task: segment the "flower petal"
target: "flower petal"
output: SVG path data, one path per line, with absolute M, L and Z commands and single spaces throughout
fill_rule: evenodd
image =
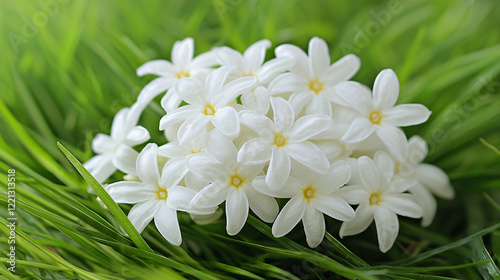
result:
M 361 141 L 369 137 L 375 130 L 375 126 L 367 118 L 361 117 L 357 117 L 359 118 L 354 119 L 347 131 L 341 139 L 341 141 L 348 143 L 356 143 Z
M 247 197 L 242 190 L 234 189 L 230 190 L 226 200 L 226 217 L 227 221 L 226 230 L 229 235 L 233 236 L 240 232 L 244 225 L 247 219 L 249 210 L 249 205 Z
M 300 76 L 304 77 L 305 79 L 309 79 L 311 74 L 309 70 L 309 60 L 307 54 L 303 50 L 298 47 L 294 45 L 288 44 L 279 45 L 275 50 L 276 57 L 280 58 L 283 57 L 292 57 L 295 62 L 291 70 L 291 72 L 297 73 Z
M 339 233 L 340 237 L 355 235 L 364 231 L 370 225 L 373 220 L 374 215 L 370 206 L 366 203 L 361 203 L 357 208 L 355 212 L 355 216 L 352 220 L 343 222 L 340 229 Z
M 268 88 L 270 95 L 278 95 L 284 93 L 292 92 L 292 93 L 296 92 L 300 92 L 308 90 L 308 81 L 304 78 L 294 73 L 285 73 L 276 77 L 270 84 Z
M 189 118 L 193 116 L 193 107 L 189 105 L 187 105 L 179 108 L 173 111 L 168 113 L 160 119 L 160 123 L 159 128 L 160 130 L 164 130 L 168 128 L 169 127 L 184 121 Z M 202 116 L 201 112 L 199 115 Z
M 240 95 L 251 91 L 257 84 L 257 78 L 248 76 L 246 77 L 242 77 L 234 80 L 225 85 L 222 89 L 219 94 L 211 96 L 211 99 L 216 106 L 220 107 L 224 106 L 234 100 Z
M 307 243 L 309 247 L 314 248 L 318 246 L 324 238 L 325 232 L 325 222 L 323 214 L 319 211 L 313 207 L 305 207 L 305 211 L 304 216 L 302 219 L 304 229 Z
M 343 160 L 339 160 L 334 163 L 329 167 L 328 172 L 324 175 L 317 177 L 318 181 L 317 182 L 317 188 L 320 188 L 325 194 L 329 194 L 334 191 L 337 190 L 348 182 L 351 176 L 351 169 L 348 163 Z
M 186 160 L 182 158 L 172 159 L 168 161 L 163 167 L 161 174 L 160 181 L 160 186 L 167 188 L 167 189 L 178 184 L 184 177 L 188 171 Z
M 266 184 L 273 190 L 277 190 L 283 187 L 290 173 L 291 167 L 290 158 L 288 154 L 282 149 L 274 148 L 271 157 L 266 177 Z
M 191 62 L 191 68 L 209 68 L 214 66 L 217 65 L 217 61 L 215 51 L 212 50 L 201 54 L 195 57 Z
M 220 96 L 223 87 L 226 82 L 228 75 L 236 68 L 233 66 L 223 66 L 218 68 L 209 74 L 206 79 L 205 83 L 205 87 L 207 95 L 207 100 L 214 101 L 218 99 L 212 97 Z
M 377 191 L 381 184 L 379 171 L 374 163 L 368 156 L 363 156 L 358 159 L 358 167 L 360 178 L 363 184 L 367 190 L 373 191 Z
M 275 219 L 278 214 L 279 210 L 279 206 L 274 197 L 269 196 L 259 193 L 251 188 L 245 191 L 248 201 L 250 209 L 262 220 L 267 223 L 272 223 Z
M 244 110 L 239 112 L 239 117 L 240 123 L 248 127 L 253 130 L 261 136 L 265 137 L 274 138 L 274 133 L 272 130 L 273 126 L 274 126 L 271 120 L 265 116 L 249 110 Z
M 178 247 L 182 242 L 182 238 L 177 216 L 177 211 L 171 208 L 164 204 L 155 215 L 154 220 L 156 226 L 161 235 L 170 243 Z
M 127 217 L 139 233 L 141 233 L 153 218 L 160 208 L 160 204 L 154 201 L 145 201 L 137 204 L 132 207 L 129 212 Z
M 124 140 L 123 143 L 130 146 L 135 146 L 143 143 L 149 140 L 150 136 L 149 131 L 145 128 L 141 126 L 136 126 L 129 131 Z
M 289 200 L 278 215 L 272 227 L 272 233 L 274 237 L 281 237 L 285 235 L 291 231 L 299 222 L 303 218 L 306 208 L 305 200 L 297 195 Z
M 414 218 L 420 218 L 422 215 L 422 210 L 418 204 L 416 204 L 411 194 L 401 193 L 403 194 L 393 194 L 384 196 L 382 204 L 383 206 L 399 215 Z
M 409 190 L 413 197 L 415 201 L 420 207 L 422 210 L 422 217 L 421 226 L 425 227 L 429 226 L 432 222 L 434 218 L 437 208 L 437 204 L 436 200 L 428 190 L 420 184 L 419 184 Z
M 264 61 L 267 48 L 271 47 L 271 43 L 269 40 L 265 39 L 257 42 L 253 44 L 245 51 L 243 55 L 245 64 L 246 65 L 251 69 L 256 70 L 261 66 Z
M 418 181 L 422 183 L 427 189 L 433 193 L 438 196 L 446 199 L 450 199 L 454 197 L 454 189 L 450 184 L 449 179 L 445 172 L 436 166 L 428 164 L 419 164 L 416 169 L 416 174 Z
M 297 195 L 301 194 L 303 186 L 295 177 L 289 176 L 283 188 L 277 190 L 273 190 L 269 187 L 265 181 L 265 176 L 258 176 L 252 180 L 252 186 L 254 190 L 265 195 L 270 197 L 283 198 L 290 198 Z
M 136 166 L 137 172 L 138 177 L 140 178 L 142 182 L 154 185 L 158 185 L 160 178 L 158 165 L 157 154 L 157 149 L 158 149 L 157 145 L 153 143 L 150 143 L 144 147 L 144 148 L 139 154 L 137 158 Z
M 226 186 L 221 186 L 215 183 L 212 183 L 198 192 L 190 203 L 190 207 L 199 208 L 213 207 L 218 205 L 225 201 L 228 195 L 230 189 Z
M 328 160 L 322 151 L 315 145 L 308 141 L 294 144 L 288 144 L 283 148 L 289 156 L 296 160 L 302 164 L 321 174 L 325 174 L 329 168 L 329 164 Z
M 426 141 L 418 135 L 413 135 L 408 141 L 409 151 L 409 155 L 408 160 L 411 164 L 415 165 L 423 161 L 425 157 L 426 157 L 428 153 L 428 149 Z
M 191 38 L 187 38 L 183 40 L 175 42 L 172 51 L 172 58 L 171 58 L 174 65 L 179 66 L 185 67 L 189 65 L 194 55 L 194 40 Z
M 399 91 L 399 83 L 398 79 L 396 75 L 392 69 L 385 69 L 379 73 L 375 80 L 373 90 L 373 94 L 374 108 L 381 110 L 385 110 L 393 107 L 398 97 Z
M 199 215 L 204 214 L 210 214 L 214 212 L 216 208 L 204 208 L 206 209 L 200 208 L 201 209 L 195 208 L 191 208 L 190 203 L 197 193 L 197 192 L 193 190 L 186 187 L 180 186 L 172 186 L 168 191 L 167 206 L 174 209 L 190 213 Z
M 334 125 L 330 117 L 326 115 L 315 114 L 313 115 L 307 115 L 300 118 L 293 124 L 289 133 L 290 138 L 295 142 L 302 142 L 309 139 L 318 134 L 329 129 Z
M 384 114 L 383 122 L 390 125 L 395 126 L 401 127 L 415 125 L 420 124 L 426 121 L 429 117 L 431 113 L 424 105 L 418 104 L 401 104 L 387 110 Z
M 374 218 L 376 226 L 379 245 L 380 250 L 384 253 L 388 251 L 392 246 L 397 237 L 399 229 L 399 224 L 397 216 L 395 213 L 383 207 L 376 207 L 374 210 Z
M 271 158 L 272 152 L 272 148 L 270 144 L 261 138 L 254 138 L 254 139 L 247 141 L 241 148 L 238 153 L 238 162 L 249 164 L 262 164 L 268 162 Z
M 173 66 L 169 61 L 163 60 L 155 60 L 147 62 L 138 68 L 136 72 L 138 76 L 143 76 L 149 74 L 151 74 L 159 76 L 166 76 L 174 71 L 174 67 Z
M 296 115 L 297 115 L 302 111 L 304 107 L 310 103 L 314 97 L 315 94 L 310 91 L 311 90 L 305 90 L 307 91 L 302 91 L 296 92 L 291 95 L 289 99 L 289 101 L 293 108 Z
M 383 126 L 376 126 L 375 131 L 378 137 L 379 137 L 390 152 L 399 162 L 404 162 L 408 155 L 408 142 L 404 133 L 401 129 L 396 127 L 386 125 Z
M 306 111 L 304 112 L 308 115 L 313 114 L 319 114 L 326 115 L 331 117 L 332 115 L 332 108 L 331 103 L 329 99 L 323 95 L 318 95 L 314 94 L 310 101 L 306 106 Z
M 202 115 L 196 116 L 188 119 L 181 125 L 178 131 L 178 140 L 181 145 L 183 145 L 199 135 L 202 130 L 206 128 L 207 125 L 210 121 L 210 117 Z
M 176 81 L 176 80 L 171 77 L 160 77 L 155 79 L 149 83 L 142 89 L 137 98 L 137 102 L 145 103 L 147 104 L 151 102 L 155 97 L 173 87 Z
M 113 158 L 113 164 L 121 171 L 127 174 L 137 175 L 136 164 L 137 159 L 138 155 L 138 152 L 131 148 L 131 147 L 121 144 L 115 153 L 114 157 Z
M 95 153 L 102 154 L 106 153 L 111 152 L 116 148 L 117 144 L 116 140 L 114 140 L 111 136 L 100 133 L 96 135 L 92 141 L 92 149 Z
M 268 112 L 270 104 L 270 97 L 265 87 L 259 86 L 254 90 L 250 92 L 244 93 L 241 97 L 241 101 L 244 106 L 253 111 L 259 114 L 264 115 Z
M 225 175 L 225 167 L 215 159 L 212 155 L 206 154 L 194 154 L 186 158 L 186 163 L 190 171 L 197 176 L 204 179 L 208 181 L 214 182 L 219 180 L 224 180 Z
M 195 78 L 187 77 L 189 78 L 184 78 L 176 83 L 174 88 L 180 98 L 190 104 L 202 106 L 205 106 L 206 101 L 206 97 L 205 90 L 203 85 L 200 81 Z
M 338 197 L 329 195 L 330 196 L 324 196 L 314 199 L 313 205 L 316 209 L 329 216 L 337 220 L 344 221 L 352 220 L 355 216 L 355 213 L 352 207 L 344 200 Z
M 239 118 L 238 114 L 234 108 L 229 106 L 227 106 L 217 110 L 216 114 L 211 119 L 212 124 L 214 125 L 217 130 L 223 134 L 228 137 L 234 138 L 238 136 L 240 132 L 240 125 Z
M 330 83 L 334 83 L 336 84 L 348 80 L 353 77 L 355 73 L 359 70 L 360 66 L 360 59 L 356 55 L 352 54 L 348 54 L 337 61 L 330 66 L 326 70 L 323 77 Z
M 273 109 L 274 115 L 274 122 L 277 132 L 288 132 L 292 126 L 294 122 L 295 116 L 294 111 L 290 103 L 284 99 L 280 97 L 271 97 L 271 105 Z
M 279 58 L 272 59 L 264 63 L 257 72 L 257 76 L 260 84 L 266 86 L 280 74 L 290 69 L 294 63 L 293 59 L 289 57 L 283 57 Z
M 318 77 L 324 73 L 330 64 L 330 58 L 328 46 L 324 40 L 317 37 L 315 37 L 310 40 L 308 49 L 309 59 L 309 66 L 311 70 L 313 77 Z
M 363 116 L 368 116 L 373 111 L 374 107 L 371 95 L 369 91 L 366 88 L 355 82 L 346 81 L 338 84 L 335 88 L 335 90 L 338 94 L 350 107 L 354 109 L 358 112 Z
M 162 98 L 161 101 L 161 105 L 164 110 L 168 113 L 172 112 L 178 108 L 182 102 L 181 98 L 176 91 L 175 88 L 170 88 Z
M 377 151 L 375 154 L 374 158 L 374 162 L 378 169 L 382 178 L 383 179 L 382 184 L 388 184 L 392 179 L 394 175 L 395 169 L 395 164 L 394 160 L 390 157 L 390 155 L 383 151 Z
M 112 174 L 116 172 L 117 168 L 115 166 L 112 161 L 112 157 L 105 155 L 96 155 L 86 162 L 85 161 L 84 166 L 99 183 L 101 183 L 108 179 Z
M 133 204 L 148 200 L 154 199 L 155 195 L 154 193 L 155 189 L 154 185 L 145 184 L 141 182 L 127 181 L 122 181 L 120 182 L 112 183 L 106 187 L 106 190 L 113 200 L 117 203 L 122 203 Z
M 224 46 L 223 47 L 217 48 L 215 51 L 216 58 L 219 64 L 224 65 L 231 65 L 236 66 L 241 69 L 244 64 L 243 60 L 243 56 L 237 51 L 231 48 Z

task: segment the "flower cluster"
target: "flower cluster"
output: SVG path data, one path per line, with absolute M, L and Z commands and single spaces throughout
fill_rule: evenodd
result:
M 135 104 L 118 112 L 114 119 L 110 136 L 98 134 L 91 145 L 97 155 L 84 165 L 102 183 L 118 169 L 126 174 L 124 180 L 107 185 L 106 190 L 117 203 L 135 204 L 127 216 L 140 233 L 152 219 L 160 233 L 172 244 L 179 245 L 182 239 L 176 211 L 189 212 L 195 222 L 208 223 L 221 217 L 220 204 L 225 204 L 226 230 L 229 235 L 235 235 L 243 228 L 250 211 L 267 223 L 273 223 L 272 232 L 275 237 L 285 236 L 301 221 L 309 247 L 318 247 L 325 234 L 324 214 L 341 222 L 340 237 L 358 234 L 375 221 L 380 249 L 383 253 L 391 248 L 398 234 L 398 216 L 421 218 L 423 227 L 431 224 L 436 210 L 436 201 L 433 195 L 449 199 L 455 195 L 446 174 L 439 168 L 422 162 L 427 153 L 426 141 L 417 136 L 407 139 L 401 127 L 420 124 L 428 119 L 430 112 L 425 106 L 418 104 L 395 105 L 399 92 L 399 84 L 395 73 L 391 69 L 382 70 L 375 80 L 373 90 L 364 85 L 350 80 L 360 67 L 360 59 L 354 55 L 347 55 L 332 64 L 327 44 L 318 37 L 310 40 L 307 54 L 297 46 L 285 44 L 274 49 L 277 57 L 265 62 L 266 51 L 272 44 L 266 39 L 252 44 L 243 54 L 227 47 L 219 47 L 194 58 L 194 41 L 189 38 L 174 44 L 171 61 L 157 60 L 146 63 L 137 69 L 138 76 L 150 74 L 159 76 L 143 88 Z M 162 93 L 161 104 L 166 113 L 159 122 L 159 129 L 165 133 L 166 144 L 149 143 L 138 153 L 132 147 L 149 141 L 149 131 L 137 125 L 141 114 L 154 99 Z M 277 199 L 289 199 L 280 211 Z

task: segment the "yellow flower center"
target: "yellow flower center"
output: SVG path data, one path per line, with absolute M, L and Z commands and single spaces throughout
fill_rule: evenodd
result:
M 230 185 L 236 188 L 238 188 L 244 183 L 244 179 L 240 177 L 236 172 L 234 175 L 230 177 Z
M 211 104 L 207 104 L 205 107 L 204 114 L 207 115 L 214 115 L 216 111 L 215 110 Z
M 278 147 L 280 147 L 286 145 L 286 141 L 287 139 L 283 136 L 281 134 L 277 134 L 276 133 L 275 138 L 274 144 Z
M 160 200 L 166 200 L 168 196 L 168 194 L 167 190 L 158 186 L 158 189 L 156 193 L 157 195 L 157 199 Z
M 382 202 L 381 195 L 380 193 L 374 192 L 376 193 L 372 193 L 369 199 L 370 206 L 371 205 L 379 205 L 380 202 Z
M 375 124 L 379 125 L 382 119 L 382 115 L 377 111 L 373 111 L 369 116 L 370 121 L 374 124 Z
M 323 84 L 316 79 L 317 80 L 310 81 L 309 88 L 317 94 L 318 94 L 322 91 L 323 87 Z
M 304 197 L 308 202 L 309 203 L 311 199 L 313 199 L 315 196 L 316 190 L 310 185 L 303 189 L 303 193 Z
M 181 79 L 187 77 L 191 76 L 190 75 L 188 71 L 181 70 L 180 72 L 176 73 L 176 77 L 177 79 Z

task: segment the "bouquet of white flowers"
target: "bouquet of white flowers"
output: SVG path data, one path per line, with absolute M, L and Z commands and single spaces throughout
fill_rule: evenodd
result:
M 272 44 L 267 40 L 257 41 L 242 54 L 228 47 L 219 47 L 194 58 L 194 41 L 189 38 L 174 44 L 171 61 L 157 60 L 146 63 L 136 71 L 139 76 L 150 74 L 159 76 L 143 88 L 135 104 L 118 112 L 114 118 L 110 135 L 98 134 L 91 144 L 97 155 L 85 163 L 86 167 L 101 184 L 118 170 L 127 174 L 122 181 L 110 183 L 105 189 L 116 202 L 134 204 L 127 216 L 140 233 L 153 219 L 158 230 L 171 243 L 180 246 L 182 239 L 176 211 L 189 212 L 195 222 L 208 223 L 220 217 L 219 205 L 225 202 L 226 227 L 228 235 L 235 235 L 243 228 L 251 209 L 255 215 L 271 225 L 274 237 L 284 236 L 302 220 L 307 242 L 310 247 L 318 247 L 325 234 L 324 214 L 341 222 L 340 237 L 354 235 L 364 231 L 375 219 L 380 251 L 385 252 L 392 247 L 399 230 L 398 215 L 422 219 L 422 227 L 431 224 L 436 211 L 436 201 L 432 194 L 449 199 L 455 195 L 445 173 L 437 167 L 422 162 L 427 154 L 427 143 L 417 135 L 407 139 L 401 127 L 420 124 L 428 119 L 430 111 L 420 103 L 395 105 L 399 92 L 399 83 L 395 73 L 391 69 L 382 70 L 375 80 L 373 90 L 357 82 L 349 81 L 360 67 L 360 59 L 351 53 L 331 65 L 328 46 L 321 38 L 313 38 L 309 43 L 308 55 L 295 45 L 280 45 L 275 50 L 276 57 L 264 63 L 266 51 Z M 140 153 L 131 147 L 147 142 L 151 138 L 148 130 L 138 124 L 141 114 L 156 97 L 164 93 L 161 104 L 167 113 L 160 120 L 159 129 L 165 132 L 166 143 L 148 143 Z M 280 211 L 276 198 L 289 199 Z

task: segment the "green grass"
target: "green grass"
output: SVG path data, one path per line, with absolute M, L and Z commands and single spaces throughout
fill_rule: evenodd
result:
M 337 275 L 354 279 L 500 279 L 498 264 L 500 251 L 500 66 L 500 8 L 494 0 L 488 1 L 258 1 L 229 0 L 201 1 L 73 1 L 22 1 L 0 1 L 0 182 L 0 262 L 0 275 L 8 279 L 331 279 Z M 337 236 L 339 223 L 328 219 L 326 238 L 317 249 L 308 249 L 301 228 L 280 239 L 273 238 L 268 225 L 251 216 L 241 233 L 234 237 L 227 237 L 223 220 L 207 226 L 196 225 L 183 213 L 179 218 L 183 235 L 182 247 L 171 246 L 151 224 L 140 237 L 124 216 L 130 207 L 118 207 L 78 164 L 92 157 L 90 142 L 96 133 L 109 133 L 112 117 L 120 108 L 132 105 L 141 89 L 152 77 L 136 77 L 135 69 L 150 59 L 169 58 L 174 41 L 193 36 L 197 54 L 225 44 L 241 51 L 257 40 L 267 38 L 276 46 L 283 43 L 293 43 L 305 49 L 311 36 L 322 37 L 329 43 L 333 61 L 352 51 L 361 58 L 362 67 L 354 79 L 371 86 L 376 75 L 384 68 L 393 68 L 401 81 L 400 103 L 419 102 L 434 111 L 427 123 L 406 130 L 408 136 L 419 134 L 429 142 L 430 154 L 426 160 L 448 172 L 457 194 L 453 201 L 440 201 L 435 221 L 429 228 L 421 228 L 418 221 L 402 219 L 399 236 L 394 247 L 386 254 L 379 253 L 373 226 L 365 233 L 343 239 Z M 16 169 L 17 188 L 16 273 L 10 274 L 8 267 L 7 175 L 10 168 Z M 163 143 L 157 124 L 164 111 L 154 104 L 140 120 L 152 133 L 152 142 Z M 107 210 L 86 190 L 89 183 L 101 197 Z M 40 3 L 54 3 L 44 9 Z M 71 163 L 83 174 L 84 180 Z

